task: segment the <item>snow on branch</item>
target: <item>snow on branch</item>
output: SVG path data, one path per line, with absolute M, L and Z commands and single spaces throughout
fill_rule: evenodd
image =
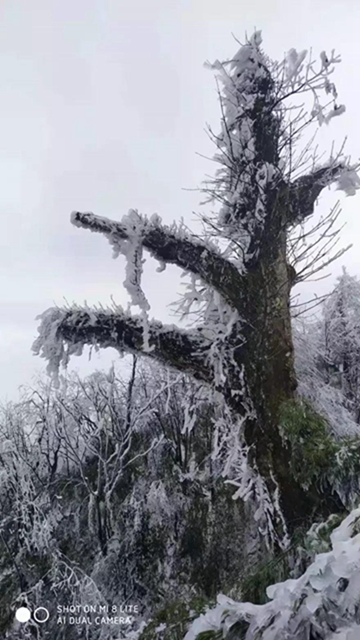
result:
M 357 173 L 358 166 L 350 165 L 350 160 L 340 152 L 336 158 L 331 157 L 325 167 L 315 169 L 318 158 L 310 143 L 297 151 L 297 144 L 307 126 L 329 124 L 332 119 L 344 113 L 345 106 L 337 103 L 338 96 L 335 84 L 329 80 L 341 58 L 333 51 L 328 55 L 322 50 L 318 60 L 313 58 L 312 52 L 290 49 L 281 62 L 271 60 L 263 51 L 261 31 L 256 32 L 243 44 L 232 59 L 205 65 L 216 71 L 221 87 L 218 91 L 222 116 L 221 132 L 216 136 L 209 127 L 209 133 L 218 150 L 213 158 L 220 166 L 213 179 L 205 183 L 204 193 L 208 194 L 208 201 L 221 204 L 213 224 L 220 234 L 227 239 L 240 264 L 246 265 L 258 257 L 268 220 L 275 214 L 288 215 L 288 226 L 301 222 L 312 214 L 315 202 L 324 187 L 334 182 L 349 195 L 354 195 L 360 184 L 360 179 Z M 295 104 L 300 97 L 302 104 Z M 278 205 L 284 205 L 280 213 Z
M 311 173 L 300 177 L 288 186 L 284 186 L 285 199 L 287 207 L 287 219 L 289 225 L 300 223 L 313 214 L 316 201 L 324 188 L 335 182 L 338 184 L 337 190 L 342 190 L 348 195 L 356 195 L 356 190 L 360 188 L 360 179 L 357 173 L 358 165 L 350 165 L 344 162 L 340 163 L 334 162 L 327 166 L 319 168 Z
M 333 117 L 337 117 L 345 112 L 345 106 L 337 103 L 338 94 L 334 83 L 329 80 L 335 69 L 335 65 L 341 62 L 341 58 L 332 50 L 329 57 L 324 50 L 320 54 L 320 61 L 313 60 L 312 51 L 303 50 L 299 53 L 292 47 L 285 56 L 282 62 L 272 62 L 272 75 L 276 80 L 278 97 L 276 103 L 277 109 L 281 104 L 287 112 L 289 108 L 288 99 L 292 97 L 307 94 L 312 97 L 313 102 L 310 112 L 310 121 L 316 121 L 320 125 L 329 123 Z M 325 103 L 319 98 L 322 94 L 326 100 L 329 96 L 332 104 L 329 110 L 330 102 Z M 294 120 L 298 123 L 298 116 Z M 303 119 L 303 114 L 299 119 Z
M 360 179 L 358 174 L 356 170 L 359 167 L 355 166 L 351 167 L 350 166 L 341 172 L 337 180 L 337 190 L 341 190 L 348 196 L 352 196 L 356 195 L 356 191 L 360 188 Z
M 204 337 L 198 333 L 182 330 L 173 325 L 164 325 L 157 321 L 149 321 L 147 341 L 149 348 L 145 348 L 143 318 L 129 315 L 118 308 L 116 312 L 110 310 L 99 310 L 75 307 L 68 309 L 50 308 L 38 317 L 41 321 L 38 338 L 34 342 L 32 349 L 36 355 L 40 355 L 48 360 L 47 372 L 52 376 L 57 384 L 60 364 L 66 368 L 71 355 L 82 355 L 84 345 L 95 346 L 96 349 L 111 347 L 117 349 L 122 355 L 126 352 L 148 355 L 180 371 L 191 373 L 194 377 L 211 383 L 211 374 L 206 362 L 206 354 L 209 347 Z
M 240 303 L 239 295 L 243 282 L 242 277 L 235 265 L 223 258 L 215 246 L 208 241 L 201 241 L 191 237 L 175 225 L 168 227 L 162 225 L 159 216 L 153 216 L 149 221 L 146 217 L 141 218 L 137 212 L 130 211 L 129 216 L 124 216 L 121 222 L 117 222 L 89 213 L 72 212 L 71 221 L 75 226 L 102 233 L 106 236 L 113 247 L 115 257 L 124 252 L 124 241 L 128 241 L 132 231 L 134 234 L 134 219 L 137 225 L 136 242 L 149 251 L 154 258 L 160 261 L 161 265 L 168 264 L 174 264 L 200 277 L 202 281 L 217 290 L 234 309 L 238 308 Z M 127 280 L 127 288 L 134 286 L 135 275 L 131 281 L 128 275 Z
M 313 58 L 312 51 L 305 50 L 299 53 L 295 49 L 291 49 L 286 55 L 282 62 L 270 62 L 271 72 L 276 85 L 277 99 L 274 106 L 282 122 L 281 145 L 282 149 L 283 175 L 287 175 L 288 182 L 298 170 L 304 171 L 305 166 L 314 163 L 311 157 L 311 144 L 296 155 L 296 146 L 304 131 L 310 125 L 315 124 L 319 126 L 330 123 L 333 118 L 342 115 L 346 110 L 345 105 L 338 103 L 338 95 L 335 84 L 330 81 L 330 76 L 334 73 L 336 65 L 341 62 L 340 56 L 336 55 L 334 50 L 328 55 L 322 50 L 319 61 Z M 332 170 L 338 163 L 347 174 L 356 171 L 359 166 L 350 166 L 350 159 L 339 153 L 336 160 L 330 159 L 326 166 Z M 300 96 L 306 100 L 300 104 L 292 103 Z M 312 143 L 317 133 L 310 139 Z
M 215 637 L 232 637 L 235 630 L 241 629 L 241 639 L 246 640 L 306 640 L 310 638 L 326 640 L 354 640 L 360 636 L 359 612 L 360 600 L 360 507 L 350 513 L 330 536 L 332 548 L 329 552 L 319 554 L 301 577 L 267 587 L 267 595 L 270 601 L 265 604 L 257 605 L 246 602 L 237 602 L 221 593 L 217 598 L 217 605 L 194 620 L 183 640 L 194 640 L 203 632 L 220 633 Z
M 217 62 L 213 67 L 220 71 L 219 78 L 222 88 L 219 97 L 222 114 L 221 132 L 216 136 L 210 129 L 211 138 L 219 151 L 213 159 L 221 165 L 213 180 L 207 182 L 203 192 L 209 194 L 209 200 L 220 202 L 221 206 L 216 223 L 222 235 L 239 246 L 245 264 L 258 247 L 250 246 L 255 237 L 261 236 L 268 212 L 268 194 L 270 189 L 275 187 L 280 177 L 278 149 L 279 125 L 277 114 L 273 112 L 273 105 L 276 99 L 274 82 L 264 54 L 261 49 L 261 32 L 255 32 L 253 36 L 243 45 L 231 60 L 221 63 Z
M 140 307 L 144 313 L 151 308 L 141 287 L 141 277 L 143 270 L 143 264 L 145 261 L 142 257 L 143 252 L 142 239 L 142 232 L 144 224 L 142 219 L 136 211 L 131 211 L 126 220 L 126 238 L 116 244 L 117 256 L 120 252 L 127 258 L 126 271 L 126 278 L 123 283 L 130 296 L 132 304 Z M 114 258 L 115 257 L 115 246 L 114 248 Z

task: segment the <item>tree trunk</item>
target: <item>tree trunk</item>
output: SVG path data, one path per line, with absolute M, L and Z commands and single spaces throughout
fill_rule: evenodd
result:
M 281 436 L 279 428 L 279 411 L 283 402 L 295 398 L 297 385 L 294 367 L 294 351 L 292 337 L 290 309 L 290 295 L 292 274 L 286 260 L 286 235 L 281 229 L 277 235 L 277 243 L 269 244 L 262 257 L 248 274 L 244 305 L 247 313 L 239 331 L 246 340 L 245 346 L 238 357 L 238 370 L 229 384 L 228 401 L 240 415 L 245 412 L 241 402 L 229 392 L 237 386 L 236 376 L 244 365 L 248 395 L 251 399 L 255 417 L 246 419 L 244 432 L 245 440 L 250 449 L 251 460 L 256 466 L 266 484 L 271 496 L 279 492 L 280 504 L 289 535 L 299 526 L 310 525 L 315 515 L 324 519 L 336 511 L 343 511 L 343 505 L 330 492 L 325 495 L 315 485 L 306 491 L 296 480 L 291 465 L 291 452 Z M 279 536 L 282 527 L 279 521 Z

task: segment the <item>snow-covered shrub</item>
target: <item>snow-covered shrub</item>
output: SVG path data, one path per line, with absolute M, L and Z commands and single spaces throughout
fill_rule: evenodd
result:
M 217 595 L 217 606 L 198 617 L 190 626 L 183 640 L 193 640 L 208 637 L 228 638 L 237 637 L 243 640 L 308 640 L 312 638 L 324 640 L 356 640 L 360 629 L 360 507 L 350 513 L 330 535 L 331 550 L 317 555 L 312 563 L 301 577 L 272 585 L 267 587 L 267 594 L 270 599 L 268 603 L 257 605 L 246 602 L 236 602 L 224 595 Z M 241 627 L 241 633 L 235 633 Z

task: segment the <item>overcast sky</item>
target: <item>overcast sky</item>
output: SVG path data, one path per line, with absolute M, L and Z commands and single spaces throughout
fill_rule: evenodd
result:
M 263 31 L 263 46 L 271 57 L 281 59 L 288 48 L 313 48 L 314 54 L 334 48 L 343 56 L 335 77 L 340 102 L 348 107 L 343 117 L 334 119 L 322 138 L 330 145 L 333 138 L 338 144 L 348 135 L 347 152 L 357 159 L 360 155 L 359 106 L 360 77 L 359 0 L 276 1 L 206 0 L 22 0 L 1 0 L 0 7 L 1 86 L 0 157 L 1 174 L 0 301 L 0 401 L 18 399 L 18 386 L 32 382 L 34 374 L 44 369 L 45 362 L 31 353 L 31 345 L 37 334 L 37 315 L 65 298 L 69 301 L 110 304 L 110 296 L 126 306 L 127 298 L 123 290 L 124 264 L 121 258 L 113 261 L 109 244 L 102 236 L 73 227 L 69 222 L 71 210 L 89 211 L 115 219 L 134 207 L 144 214 L 158 213 L 166 223 L 181 217 L 191 226 L 195 211 L 200 211 L 201 194 L 183 189 L 197 189 L 206 173 L 214 172 L 214 165 L 195 153 L 210 156 L 215 152 L 203 129 L 208 121 L 216 132 L 220 120 L 213 72 L 203 69 L 203 61 L 228 58 L 239 48 L 231 33 L 243 41 L 246 30 L 250 36 L 254 27 Z M 347 222 L 342 241 L 344 246 L 353 241 L 354 247 L 332 270 L 332 278 L 312 287 L 321 293 L 330 288 L 344 263 L 352 274 L 360 275 L 360 196 L 342 199 L 342 221 Z M 144 279 L 154 318 L 172 322 L 167 305 L 175 299 L 180 280 L 174 267 L 158 275 L 150 262 Z M 110 350 L 87 363 L 87 357 L 75 359 L 73 365 L 83 374 L 100 367 L 108 369 L 117 352 Z M 325 211 L 338 195 L 328 192 L 318 204 Z

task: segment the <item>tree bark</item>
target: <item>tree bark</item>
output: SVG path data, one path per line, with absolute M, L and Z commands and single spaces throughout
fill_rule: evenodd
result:
M 300 525 L 310 525 L 315 517 L 324 518 L 335 512 L 343 512 L 343 506 L 338 498 L 330 492 L 326 493 L 314 485 L 307 491 L 295 479 L 291 467 L 291 452 L 282 439 L 279 429 L 279 410 L 283 402 L 295 398 L 297 385 L 295 372 L 290 309 L 290 293 L 293 277 L 286 261 L 286 232 L 282 212 L 278 209 L 273 218 L 273 227 L 267 229 L 264 236 L 270 238 L 269 242 L 262 241 L 260 256 L 248 270 L 246 283 L 242 290 L 242 307 L 244 311 L 244 320 L 238 330 L 245 342 L 238 357 L 238 366 L 245 368 L 248 393 L 255 410 L 255 418 L 246 418 L 244 430 L 245 440 L 250 449 L 251 457 L 273 497 L 278 486 L 282 511 L 290 534 Z M 228 392 L 227 402 L 234 407 L 235 412 L 240 414 L 244 411 L 241 399 Z M 236 388 L 236 372 L 234 379 L 229 381 L 229 389 Z

